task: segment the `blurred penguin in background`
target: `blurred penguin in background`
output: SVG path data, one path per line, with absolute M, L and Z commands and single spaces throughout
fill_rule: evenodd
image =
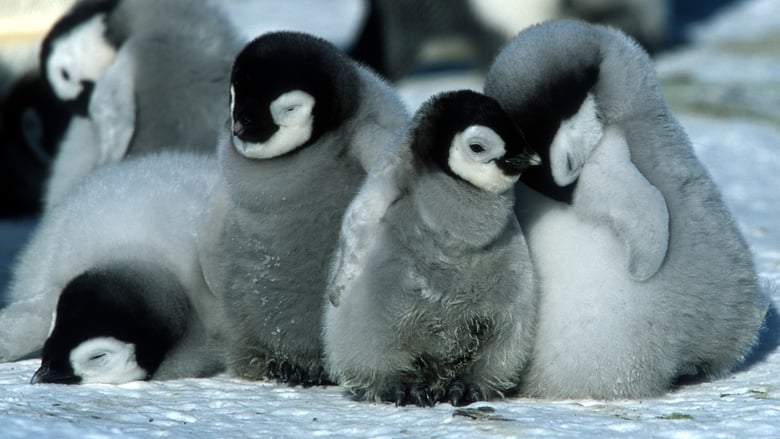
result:
M 58 100 L 38 72 L 38 53 L 41 42 L 49 28 L 72 4 L 75 0 L 7 0 L 0 3 L 0 218 L 9 218 L 33 215 L 40 211 L 42 198 L 51 163 L 54 159 L 57 147 L 71 118 L 70 110 Z
M 46 181 L 59 144 L 71 118 L 71 113 L 67 106 L 54 95 L 43 79 L 35 72 L 17 79 L 6 97 L 0 104 L 0 217 L 14 217 L 37 214 L 41 210 Z
M 425 0 L 367 0 L 367 10 L 362 30 L 349 50 L 350 55 L 373 68 L 390 80 L 395 81 L 408 74 L 425 70 L 458 67 L 486 70 L 502 45 L 523 28 L 542 21 L 559 18 L 573 17 L 617 27 L 631 35 L 649 50 L 654 51 L 664 46 L 669 18 L 669 0 L 663 0 L 458 0 L 451 1 Z
M 230 65 L 241 46 L 241 41 L 232 24 L 214 4 L 200 0 L 81 0 L 54 25 L 43 42 L 40 55 L 41 72 L 59 98 L 72 108 L 75 116 L 60 148 L 48 185 L 46 205 L 55 204 L 78 179 L 95 168 L 111 162 L 165 149 L 180 149 L 213 153 L 217 134 L 228 116 L 224 93 L 228 83 Z

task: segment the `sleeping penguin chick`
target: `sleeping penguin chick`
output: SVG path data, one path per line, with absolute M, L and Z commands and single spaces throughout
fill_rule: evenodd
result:
M 711 178 L 696 158 L 686 134 L 666 106 L 649 58 L 638 45 L 617 30 L 573 21 L 557 21 L 535 26 L 521 33 L 499 54 L 486 79 L 485 93 L 496 98 L 523 131 L 526 141 L 540 153 L 545 165 L 528 171 L 517 186 L 517 215 L 526 234 L 540 285 L 537 336 L 522 390 L 530 396 L 553 398 L 639 398 L 663 394 L 680 375 L 719 377 L 731 370 L 753 344 L 769 303 L 760 293 L 750 252 Z
M 421 107 L 411 124 L 409 131 L 385 160 L 379 162 L 345 216 L 364 215 L 372 219 L 370 225 L 361 224 L 361 230 L 342 228 L 342 243 L 358 239 L 357 248 L 368 248 L 357 267 L 340 263 L 346 250 L 342 245 L 331 280 L 323 334 L 329 374 L 348 389 L 355 399 L 430 406 L 442 400 L 457 405 L 498 397 L 514 387 L 531 350 L 536 301 L 535 281 L 528 249 L 513 212 L 514 198 L 512 188 L 523 171 L 538 159 L 494 100 L 469 90 L 436 95 Z M 356 270 L 348 283 L 336 286 L 343 270 Z M 394 176 L 376 178 L 377 173 Z
M 53 330 L 43 346 L 42 365 L 32 378 L 33 383 L 43 382 L 69 384 L 86 383 L 120 383 L 152 377 L 166 355 L 185 332 L 191 310 L 186 295 L 172 272 L 151 263 L 124 261 L 111 266 L 100 266 L 92 268 L 70 281 L 61 294 L 57 305 Z
M 84 0 L 79 2 L 53 26 L 42 43 L 40 64 L 42 73 L 58 96 L 70 104 L 77 116 L 89 119 L 88 130 L 83 130 L 83 121 L 76 121 L 64 141 L 51 174 L 46 197 L 47 207 L 59 200 L 78 179 L 95 168 L 121 159 L 169 149 L 214 152 L 214 145 L 228 112 L 224 99 L 224 90 L 228 83 L 230 67 L 242 44 L 233 26 L 211 2 L 200 0 Z
M 194 377 L 214 374 L 224 369 L 219 303 L 204 282 L 196 242 L 208 197 L 219 176 L 216 158 L 170 152 L 150 155 L 104 167 L 87 176 L 57 205 L 45 214 L 32 239 L 21 255 L 14 270 L 8 305 L 0 311 L 0 361 L 15 360 L 43 347 L 43 366 L 33 381 L 54 382 L 119 382 L 147 377 L 162 378 Z
M 231 80 L 231 132 L 218 148 L 223 180 L 211 199 L 209 240 L 201 243 L 208 284 L 222 299 L 230 326 L 229 367 L 233 374 L 248 379 L 272 378 L 293 384 L 318 384 L 327 381 L 322 368 L 320 334 L 323 296 L 330 256 L 336 245 L 342 215 L 376 155 L 408 118 L 401 101 L 383 81 L 345 56 L 339 49 L 323 40 L 302 33 L 267 33 L 248 44 L 235 60 Z

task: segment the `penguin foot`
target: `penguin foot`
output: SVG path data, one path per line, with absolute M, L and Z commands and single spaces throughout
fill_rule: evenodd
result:
M 391 402 L 398 406 L 404 406 L 408 404 L 413 404 L 422 407 L 432 407 L 438 402 L 443 401 L 444 393 L 442 389 L 431 388 L 424 384 L 416 383 L 412 384 L 401 382 L 396 382 L 386 385 L 379 395 L 379 399 L 386 402 Z M 359 395 L 362 391 L 353 389 L 351 393 L 355 396 Z M 365 389 L 362 394 L 366 394 Z
M 460 380 L 455 380 L 447 387 L 446 394 L 446 399 L 452 406 L 464 406 L 480 400 L 485 400 L 484 392 L 481 391 L 480 387 Z
M 267 376 L 269 379 L 278 381 L 293 386 L 300 385 L 304 387 L 308 387 L 318 385 L 328 385 L 332 384 L 322 366 L 318 365 L 306 368 L 287 360 L 278 361 L 275 359 L 269 359 L 266 364 Z

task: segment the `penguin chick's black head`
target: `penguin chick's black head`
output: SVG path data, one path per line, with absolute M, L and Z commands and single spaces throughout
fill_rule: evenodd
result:
M 275 139 L 277 143 L 293 143 L 294 145 L 277 147 L 280 155 L 311 143 L 323 133 L 337 126 L 355 112 L 358 102 L 359 89 L 356 65 L 337 48 L 327 41 L 307 34 L 292 32 L 273 32 L 261 36 L 252 41 L 241 51 L 234 62 L 231 78 L 231 115 L 234 137 L 239 143 L 260 145 L 274 142 L 273 136 L 282 129 L 294 130 L 293 125 L 303 125 L 304 118 L 308 126 L 301 132 L 279 134 L 286 139 Z M 273 155 L 261 153 L 260 159 Z M 285 118 L 292 122 L 285 123 Z
M 497 100 L 522 131 L 528 144 L 539 153 L 544 166 L 532 168 L 521 177 L 524 183 L 540 192 L 560 201 L 570 202 L 576 181 L 563 187 L 554 182 L 551 168 L 550 149 L 564 122 L 576 116 L 590 95 L 599 100 L 598 86 L 604 57 L 598 33 L 589 24 L 568 20 L 560 21 L 531 27 L 521 32 L 497 56 L 486 77 L 485 93 Z
M 96 19 L 105 23 L 105 16 L 112 12 L 118 4 L 120 0 L 84 0 L 77 3 L 54 24 L 41 43 L 39 63 L 42 75 L 58 97 L 68 104 L 73 113 L 83 116 L 87 115 L 88 103 L 97 78 L 96 73 L 104 67 L 107 59 L 106 50 L 95 53 L 95 44 L 107 44 L 115 49 L 119 44 L 119 38 L 106 29 L 102 35 L 93 35 L 85 28 L 94 27 Z M 63 47 L 56 47 L 67 40 L 71 43 Z M 58 51 L 56 58 L 53 54 Z
M 538 155 L 527 146 L 522 134 L 494 99 L 473 91 L 462 90 L 439 94 L 428 100 L 418 111 L 413 122 L 411 148 L 422 164 L 439 169 L 456 178 L 465 180 L 479 188 L 501 193 L 510 180 L 515 180 L 530 166 L 538 164 Z M 501 184 L 495 185 L 487 181 L 503 180 Z
M 123 273 L 119 270 L 106 270 L 94 269 L 78 276 L 69 282 L 59 298 L 53 330 L 43 347 L 41 368 L 33 376 L 32 383 L 42 382 L 72 384 L 83 382 L 121 382 L 147 378 L 154 373 L 168 350 L 179 336 L 177 330 L 166 324 L 165 318 L 149 305 L 141 292 L 149 289 L 147 281 L 131 272 Z M 153 294 L 164 295 L 170 291 L 154 291 Z

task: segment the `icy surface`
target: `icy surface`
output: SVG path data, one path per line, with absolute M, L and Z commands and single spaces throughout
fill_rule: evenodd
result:
M 224 376 L 208 379 L 132 383 L 120 386 L 102 385 L 68 386 L 27 384 L 38 364 L 35 360 L 0 365 L 0 438 L 35 437 L 82 438 L 145 437 L 464 437 L 611 437 L 618 436 L 679 438 L 722 437 L 780 438 L 780 318 L 773 313 L 756 352 L 739 371 L 720 381 L 684 386 L 658 399 L 635 401 L 544 401 L 520 398 L 476 404 L 462 409 L 442 404 L 430 409 L 352 402 L 336 387 L 302 389 L 273 384 L 244 382 Z M 780 52 L 776 46 L 780 10 L 774 0 L 756 0 L 744 3 L 696 30 L 696 45 L 661 58 L 658 67 L 668 99 L 693 140 L 698 155 L 720 187 L 754 253 L 758 271 L 768 281 L 780 282 L 780 100 L 772 98 L 780 86 Z M 480 88 L 480 78 L 470 73 L 437 77 L 429 76 L 404 81 L 401 92 L 411 108 L 440 88 Z M 30 223 L 0 224 L 0 248 L 3 265 L 7 265 L 8 256 L 20 243 L 19 231 L 28 228 Z M 767 289 L 774 303 L 780 305 L 780 290 Z M 318 29 L 328 28 L 317 21 Z

